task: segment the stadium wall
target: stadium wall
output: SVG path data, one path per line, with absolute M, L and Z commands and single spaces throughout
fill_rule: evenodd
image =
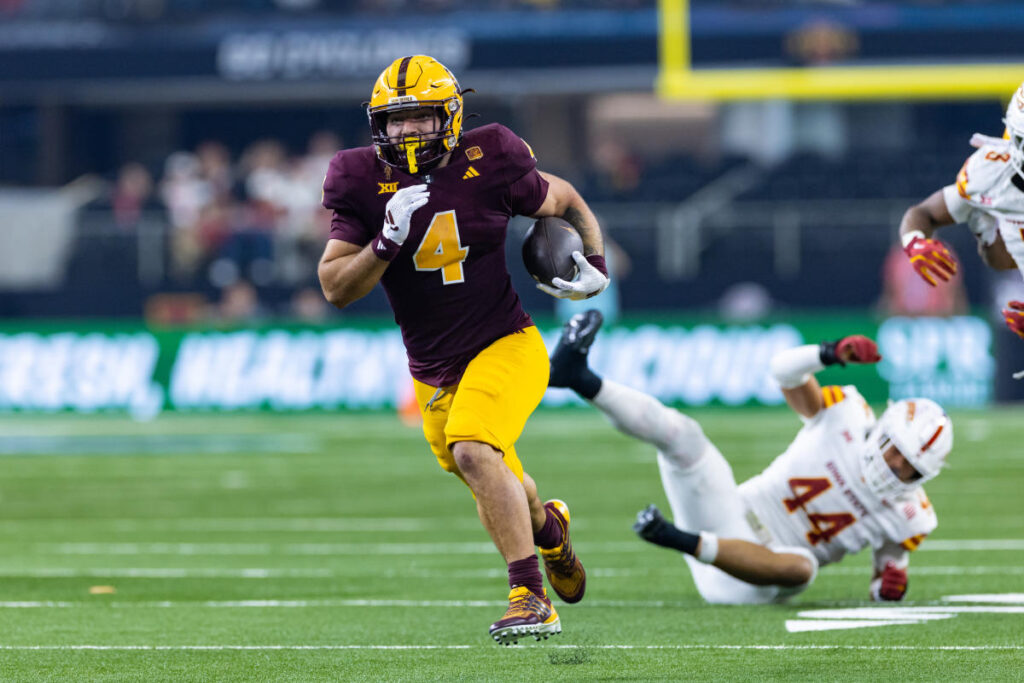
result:
M 273 326 L 232 329 L 151 330 L 137 324 L 3 326 L 0 330 L 0 412 L 123 412 L 144 420 L 165 411 L 316 411 L 393 409 L 408 400 L 411 388 L 402 341 L 394 325 L 383 319 L 343 327 Z M 992 399 L 994 370 L 990 324 L 978 317 L 892 318 L 879 324 L 864 317 L 831 315 L 747 325 L 692 318 L 633 318 L 605 330 L 592 351 L 592 365 L 606 377 L 647 391 L 665 402 L 682 406 L 780 404 L 783 400 L 767 369 L 773 352 L 801 343 L 813 343 L 856 331 L 877 337 L 884 360 L 877 366 L 826 370 L 820 378 L 823 384 L 856 384 L 873 404 L 909 396 L 930 396 L 948 406 L 983 406 Z M 544 404 L 553 407 L 580 403 L 565 390 L 550 390 Z M 558 328 L 544 324 L 544 334 L 550 349 L 557 339 Z

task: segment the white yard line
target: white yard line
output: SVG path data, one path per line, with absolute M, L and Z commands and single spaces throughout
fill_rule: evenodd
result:
M 916 552 L 931 551 L 1013 551 L 1024 550 L 1024 539 L 981 539 L 959 540 L 930 540 L 926 539 L 918 548 Z
M 507 600 L 432 600 L 372 599 L 270 600 L 209 601 L 188 601 L 106 602 L 101 598 L 94 601 L 0 601 L 0 609 L 97 608 L 205 608 L 306 608 L 335 607 L 382 607 L 427 608 L 507 607 Z M 646 608 L 681 607 L 691 603 L 675 601 L 607 601 L 593 600 L 586 603 L 585 607 L 635 607 Z
M 456 528 L 462 530 L 480 528 L 480 522 L 473 518 L 370 517 L 271 517 L 267 518 L 151 518 L 33 519 L 0 521 L 0 530 L 15 532 L 51 527 L 64 530 L 70 527 L 77 529 L 98 529 L 122 532 L 257 532 L 414 532 Z
M 495 650 L 496 645 L 487 644 L 405 645 L 240 645 L 94 645 L 90 644 L 48 645 L 0 645 L 0 650 L 41 651 L 94 650 L 101 651 L 220 651 L 327 650 L 456 650 L 479 649 Z M 857 645 L 835 644 L 805 645 L 741 645 L 691 644 L 657 645 L 608 644 L 601 645 L 547 644 L 534 647 L 548 649 L 609 650 L 757 650 L 772 651 L 835 650 L 858 651 L 998 651 L 1014 652 L 1024 650 L 1024 645 L 922 645 Z M 511 648 L 526 651 L 532 648 L 528 646 Z
M 152 568 L 145 567 L 91 568 L 37 567 L 35 568 L 0 568 L 0 577 L 55 578 L 135 578 L 168 579 L 219 578 L 244 579 L 280 579 L 295 578 L 299 579 L 320 578 L 352 577 L 363 573 L 388 577 L 409 576 L 398 570 L 384 572 L 362 571 L 358 573 L 314 568 Z M 506 571 L 502 570 L 498 575 L 505 575 Z M 442 576 L 444 572 L 437 572 L 438 576 Z
M 449 543 L 292 543 L 273 544 L 269 543 L 138 543 L 134 542 L 120 543 L 83 542 L 79 543 L 36 543 L 33 549 L 40 554 L 77 555 L 126 555 L 251 556 L 280 554 L 293 556 L 366 555 L 471 555 L 494 554 L 494 546 L 489 542 Z M 1024 539 L 991 539 L 967 541 L 936 541 L 922 544 L 918 552 L 929 551 L 1017 551 L 1024 550 Z M 601 542 L 576 544 L 580 553 L 621 553 L 634 552 L 641 546 L 632 542 Z
M 913 560 L 908 572 L 911 576 L 924 575 L 944 576 L 951 575 L 1024 575 L 1024 566 L 915 566 Z M 834 566 L 830 565 L 821 569 L 822 574 L 849 575 L 863 575 L 872 571 L 869 567 L 854 567 Z
M 0 601 L 0 609 L 48 609 L 101 608 L 125 609 L 154 608 L 267 608 L 382 607 L 429 608 L 503 607 L 508 605 L 504 600 L 421 600 L 399 599 L 346 599 L 278 600 L 270 599 L 219 601 L 108 601 L 102 598 L 87 601 Z M 968 606 L 935 603 L 923 605 L 900 607 L 863 607 L 864 614 L 873 616 L 889 612 L 905 616 L 912 613 L 1000 613 L 1015 614 L 1024 613 L 1024 605 L 994 606 Z M 676 608 L 692 605 L 692 601 L 635 601 L 589 600 L 576 608 Z M 799 616 L 830 618 L 833 614 L 851 614 L 850 609 L 840 610 L 816 609 L 800 612 Z M 1003 601 L 1012 603 L 1024 601 L 1019 594 L 1010 594 L 1014 598 Z M 990 596 L 964 596 L 986 603 Z
M 59 567 L 0 567 L 0 577 L 53 578 L 130 578 L 153 579 L 234 578 L 241 579 L 279 579 L 340 578 L 372 575 L 383 578 L 458 579 L 487 579 L 503 577 L 507 574 L 506 569 L 497 567 L 476 569 L 376 569 L 372 567 L 356 566 L 343 568 L 274 568 L 260 567 L 238 568 L 127 567 L 89 568 Z M 916 576 L 953 576 L 968 575 L 1017 576 L 1024 575 L 1024 566 L 912 566 L 911 573 Z M 686 571 L 685 567 L 633 568 L 610 568 L 588 567 L 588 575 L 595 577 L 628 579 L 659 576 L 672 576 Z M 830 566 L 822 571 L 827 575 L 859 576 L 871 572 L 867 567 Z

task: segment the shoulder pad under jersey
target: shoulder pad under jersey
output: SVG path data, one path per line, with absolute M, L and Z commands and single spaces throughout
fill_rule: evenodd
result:
M 464 148 L 464 152 L 471 162 L 478 158 L 487 165 L 499 167 L 507 182 L 514 182 L 536 167 L 536 160 L 532 148 L 521 138 L 508 128 L 500 124 L 489 124 L 467 132 L 460 147 Z
M 994 188 L 1005 176 L 1013 170 L 1009 160 L 1009 152 L 1002 147 L 989 145 L 985 145 L 979 149 L 967 159 L 957 176 L 956 183 L 957 192 L 964 200 L 972 202 L 980 202 L 980 196 Z
M 322 203 L 325 208 L 339 210 L 355 205 L 358 197 L 376 194 L 377 188 L 374 181 L 379 174 L 376 165 L 376 157 L 372 147 L 363 147 L 339 151 L 330 161 L 324 182 Z

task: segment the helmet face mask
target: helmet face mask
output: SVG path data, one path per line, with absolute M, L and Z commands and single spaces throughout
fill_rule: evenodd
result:
M 881 498 L 893 497 L 911 491 L 938 475 L 953 445 L 952 425 L 950 419 L 938 405 L 929 399 L 895 401 L 883 414 L 869 436 L 862 462 L 862 472 L 865 482 L 872 491 Z M 920 476 L 905 481 L 900 479 L 887 460 L 885 455 L 894 447 L 906 462 Z
M 375 85 L 367 110 L 373 144 L 378 157 L 386 164 L 412 174 L 426 173 L 436 167 L 459 143 L 462 133 L 463 107 L 462 92 L 457 81 L 445 66 L 425 54 L 398 58 L 382 72 Z M 433 112 L 437 124 L 433 132 L 395 137 L 388 136 L 388 121 L 392 113 L 412 111 L 425 108 Z

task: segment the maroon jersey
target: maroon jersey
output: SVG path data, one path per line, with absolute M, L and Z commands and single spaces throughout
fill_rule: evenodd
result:
M 531 148 L 504 125 L 492 124 L 466 132 L 446 166 L 428 174 L 429 202 L 413 213 L 408 237 L 380 280 L 402 331 L 412 377 L 432 386 L 455 385 L 473 357 L 495 340 L 533 324 L 513 288 L 506 265 L 504 247 L 509 219 L 514 215 L 529 215 L 538 210 L 547 195 L 548 183 L 539 175 Z M 334 211 L 330 238 L 364 246 L 381 232 L 387 202 L 397 190 L 424 181 L 379 162 L 372 146 L 340 151 L 331 161 L 324 184 L 323 206 Z

